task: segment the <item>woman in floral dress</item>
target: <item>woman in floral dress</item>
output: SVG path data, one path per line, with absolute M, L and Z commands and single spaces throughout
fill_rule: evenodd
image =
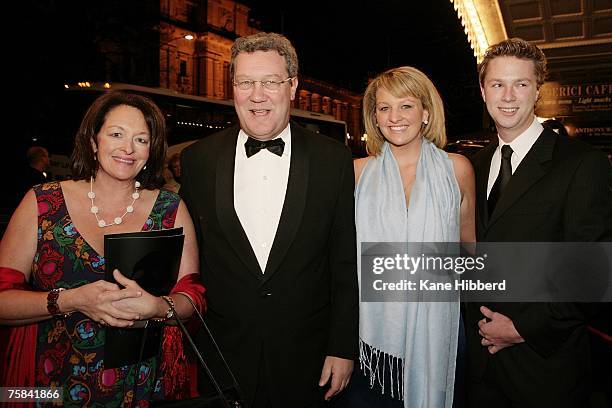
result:
M 176 194 L 159 188 L 164 184 L 162 174 L 166 149 L 164 116 L 149 99 L 136 95 L 114 92 L 99 97 L 87 111 L 75 139 L 75 149 L 72 156 L 73 180 L 38 185 L 28 192 L 13 215 L 0 246 L 0 324 L 5 326 L 0 334 L 0 354 L 5 354 L 0 375 L 0 386 L 29 386 L 61 388 L 64 406 L 142 406 L 152 399 L 189 396 L 189 377 L 177 327 L 165 327 L 162 358 L 153 357 L 134 364 L 116 368 L 105 368 L 104 343 L 107 327 L 128 328 L 140 320 L 164 320 L 171 316 L 171 303 L 181 319 L 186 319 L 194 312 L 187 296 L 202 310 L 204 289 L 199 281 L 198 251 L 193 225 L 185 206 Z M 177 283 L 168 298 L 153 296 L 117 271 L 112 272 L 119 285 L 105 281 L 104 238 L 105 234 L 165 229 L 183 226 L 185 240 Z

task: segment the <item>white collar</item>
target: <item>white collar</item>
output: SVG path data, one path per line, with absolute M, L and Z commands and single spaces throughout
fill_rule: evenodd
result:
M 499 145 L 497 150 L 500 150 L 503 145 L 510 145 L 515 155 L 516 153 L 519 163 L 525 157 L 544 129 L 535 116 L 532 123 L 522 134 L 521 134 L 509 143 L 504 142 L 498 135 L 498 139 Z

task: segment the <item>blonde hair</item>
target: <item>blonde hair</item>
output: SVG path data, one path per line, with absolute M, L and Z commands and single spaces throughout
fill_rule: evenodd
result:
M 363 100 L 363 116 L 367 138 L 366 148 L 370 155 L 378 155 L 381 151 L 385 139 L 376 122 L 376 94 L 379 89 L 383 88 L 396 97 L 400 98 L 410 96 L 419 99 L 424 109 L 428 111 L 428 123 L 421 129 L 421 135 L 435 144 L 438 148 L 443 148 L 447 142 L 443 102 L 436 88 L 429 78 L 423 72 L 413 67 L 405 66 L 387 70 L 371 81 L 365 92 Z

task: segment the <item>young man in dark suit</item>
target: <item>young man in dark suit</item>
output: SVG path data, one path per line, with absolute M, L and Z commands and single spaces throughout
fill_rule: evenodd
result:
M 206 319 L 243 391 L 248 407 L 318 407 L 346 387 L 358 352 L 358 296 L 353 192 L 354 176 L 350 151 L 343 145 L 290 122 L 290 109 L 297 87 L 298 60 L 294 49 L 286 37 L 271 33 L 259 33 L 237 39 L 232 48 L 230 72 L 234 88 L 234 101 L 240 124 L 208 137 L 186 149 L 182 157 L 182 195 L 195 222 L 200 244 L 202 280 L 207 288 L 208 309 Z M 219 367 L 212 367 L 215 374 L 224 371 Z
M 510 39 L 489 47 L 478 69 L 482 96 L 498 131 L 498 139 L 472 158 L 476 175 L 477 223 L 477 237 L 478 241 L 501 242 L 609 241 L 611 237 L 611 221 L 610 164 L 603 154 L 582 143 L 542 127 L 534 115 L 534 108 L 546 71 L 545 55 L 535 46 L 520 39 Z M 487 305 L 469 304 L 467 308 L 466 327 L 468 346 L 468 363 L 469 399 L 471 407 L 588 407 L 590 365 L 587 333 L 585 329 L 586 314 L 577 303 L 492 303 Z

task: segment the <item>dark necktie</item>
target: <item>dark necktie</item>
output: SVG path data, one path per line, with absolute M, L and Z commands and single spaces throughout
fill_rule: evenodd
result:
M 250 157 L 258 152 L 263 149 L 266 149 L 275 154 L 279 156 L 282 156 L 284 149 L 285 144 L 281 137 L 273 140 L 262 141 L 249 137 L 245 143 L 245 149 L 247 157 Z
M 502 155 L 500 171 L 497 178 L 490 192 L 488 200 L 488 212 L 490 216 L 492 214 L 497 203 L 509 181 L 512 175 L 512 169 L 511 158 L 513 151 L 509 145 L 504 145 L 501 149 L 501 157 Z

